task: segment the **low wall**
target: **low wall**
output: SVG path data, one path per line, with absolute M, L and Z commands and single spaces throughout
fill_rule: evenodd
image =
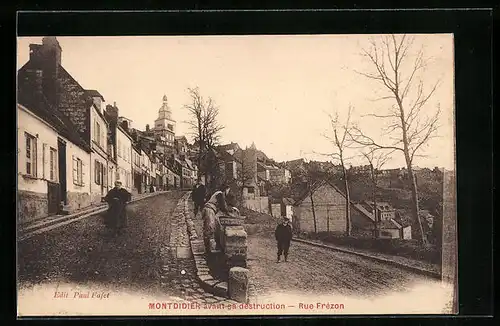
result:
M 216 234 L 222 250 L 214 250 L 211 252 L 206 252 L 203 240 L 199 238 L 191 218 L 192 213 L 189 209 L 188 202 L 190 196 L 184 197 L 184 206 L 187 226 L 192 252 L 197 270 L 197 278 L 203 288 L 207 291 L 217 295 L 229 298 L 237 302 L 248 303 L 248 282 L 247 255 L 247 235 L 243 225 L 245 218 L 231 218 L 223 216 L 217 216 L 216 223 Z
M 28 191 L 18 191 L 18 200 L 17 204 L 18 210 L 18 220 L 20 223 L 29 222 L 29 221 L 44 217 L 48 215 L 48 199 L 46 193 L 39 193 Z

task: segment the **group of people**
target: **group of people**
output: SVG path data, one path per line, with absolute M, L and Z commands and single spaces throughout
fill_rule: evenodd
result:
M 235 198 L 232 193 L 229 186 L 224 185 L 210 196 L 208 196 L 207 190 L 204 184 L 199 180 L 192 190 L 191 197 L 194 204 L 194 212 L 195 218 L 200 212 L 203 220 L 204 242 L 207 252 L 216 249 L 220 249 L 219 236 L 216 227 L 216 216 L 219 212 L 230 216 L 239 215 L 239 211 L 236 207 Z M 275 238 L 277 242 L 277 262 L 280 262 L 282 256 L 284 256 L 284 262 L 288 261 L 288 256 L 292 235 L 292 229 L 289 218 L 283 217 L 282 222 L 275 228 Z

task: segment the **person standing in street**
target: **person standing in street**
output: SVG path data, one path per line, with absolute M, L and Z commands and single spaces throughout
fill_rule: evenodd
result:
M 106 224 L 114 224 L 118 233 L 120 233 L 122 228 L 126 227 L 127 223 L 127 216 L 125 207 L 127 203 L 131 201 L 132 197 L 131 193 L 122 187 L 122 182 L 118 180 L 115 183 L 115 187 L 109 191 L 105 197 L 103 197 L 101 201 L 106 202 L 110 205 L 106 219 Z M 116 204 L 118 207 L 112 206 Z
M 292 229 L 290 224 L 290 220 L 287 217 L 283 217 L 283 222 L 277 225 L 275 232 L 275 237 L 277 241 L 278 252 L 277 255 L 277 262 L 280 262 L 281 256 L 283 253 L 285 262 L 288 260 L 288 255 L 290 244 L 292 237 Z
M 192 192 L 192 199 L 194 203 L 194 216 L 196 217 L 199 211 L 201 213 L 203 206 L 205 202 L 206 192 L 206 188 L 200 179 L 199 179 Z

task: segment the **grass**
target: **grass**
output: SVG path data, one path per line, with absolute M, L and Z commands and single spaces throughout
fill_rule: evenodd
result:
M 343 235 L 330 232 L 320 232 L 316 234 L 312 233 L 302 233 L 298 235 L 299 238 L 315 240 L 319 240 L 328 243 L 374 252 L 408 258 L 430 263 L 433 264 L 441 264 L 441 250 L 435 246 L 431 245 L 422 246 L 417 240 L 385 239 L 379 239 L 356 237 L 353 236 L 347 237 Z

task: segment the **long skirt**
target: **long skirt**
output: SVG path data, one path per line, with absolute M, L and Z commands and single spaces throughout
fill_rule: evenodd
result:
M 203 236 L 205 247 L 205 251 L 208 253 L 215 249 L 220 249 L 220 236 L 219 231 L 217 227 L 217 219 L 215 210 L 209 206 L 205 206 L 202 211 L 203 227 Z M 215 243 L 215 248 L 213 247 Z

